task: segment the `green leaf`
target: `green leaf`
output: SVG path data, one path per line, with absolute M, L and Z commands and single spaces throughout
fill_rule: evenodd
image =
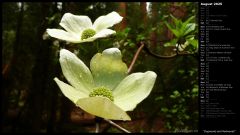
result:
M 128 28 L 125 28 L 124 32 L 126 33 L 130 33 L 128 32 L 132 29 L 130 27 L 126 27 Z
M 174 93 L 174 95 L 180 96 L 180 93 L 176 90 L 172 93 Z
M 176 46 L 178 39 L 176 38 L 172 39 L 171 41 L 164 44 L 164 47 L 172 46 Z
M 173 113 L 173 114 L 177 112 L 177 109 L 173 109 L 172 108 L 171 113 Z
M 180 29 L 182 25 L 182 21 L 178 19 L 172 15 L 170 15 L 174 22 L 176 26 L 176 29 Z
M 193 45 L 193 46 L 195 49 L 198 48 L 198 40 L 194 39 L 190 39 L 186 40 L 192 45 Z
M 171 25 L 169 23 L 165 22 L 166 26 L 170 29 L 177 38 L 180 38 L 186 35 L 195 30 L 196 24 L 194 23 L 190 23 L 195 17 L 196 16 L 192 16 L 189 18 L 184 22 L 183 22 L 179 19 L 178 19 L 175 17 L 171 15 L 170 15 L 174 22 L 175 26 L 175 28 Z
M 184 29 L 183 35 L 186 35 L 195 30 L 196 24 L 194 23 L 189 23 L 189 25 L 188 23 Z
M 158 100 L 162 100 L 163 98 L 163 96 L 160 96 L 154 99 L 157 101 Z
M 183 27 L 187 27 L 185 26 L 190 23 L 195 17 L 196 16 L 192 16 L 186 20 L 183 24 Z
M 181 31 L 179 31 L 174 29 L 172 30 L 171 30 L 176 37 L 178 38 L 182 37 L 182 35 Z
M 112 101 L 107 98 L 103 97 L 90 97 L 88 98 L 83 98 L 78 100 L 76 104 L 82 109 L 87 112 L 93 115 L 107 119 L 118 120 L 131 120 L 127 113 L 120 108 L 114 104 L 113 103 Z
M 180 33 L 181 35 L 180 31 L 179 31 L 171 26 L 169 23 L 165 22 L 164 22 L 166 25 L 173 33 L 176 37 L 180 37 Z
M 147 97 L 150 93 L 153 87 L 157 76 L 156 73 L 152 72 L 153 71 L 148 71 L 144 73 L 134 73 L 128 76 L 122 80 L 120 84 L 113 90 L 114 102 L 117 105 L 125 111 L 132 111 L 136 106 L 139 103 Z
M 188 35 L 187 36 L 186 34 L 185 39 L 190 39 L 190 40 L 194 39 L 195 35 L 191 34 Z
M 112 48 L 104 50 L 102 54 L 101 53 L 97 53 L 92 59 L 90 63 L 90 68 L 92 72 L 95 83 L 95 84 L 97 87 L 101 87 L 103 86 L 111 90 L 113 90 L 114 87 L 121 82 L 121 80 L 125 78 L 127 75 L 127 68 L 126 64 L 122 61 L 122 56 L 120 50 L 116 48 Z
M 144 35 L 140 34 L 138 35 L 137 36 L 136 41 L 140 41 L 145 39 Z
M 166 108 L 161 108 L 161 111 L 164 112 L 168 112 L 168 109 Z
M 171 96 L 170 94 L 170 98 L 176 98 L 180 96 L 181 95 L 176 89 Z
M 170 30 L 175 29 L 170 25 L 172 24 L 167 23 L 169 22 L 164 21 L 165 24 Z
M 195 29 L 195 23 L 190 23 L 195 17 L 196 16 L 191 16 L 191 17 L 186 20 L 186 21 L 182 23 L 181 32 L 182 32 L 182 36 L 186 35 L 190 32 L 193 30 L 191 30 L 192 28 Z

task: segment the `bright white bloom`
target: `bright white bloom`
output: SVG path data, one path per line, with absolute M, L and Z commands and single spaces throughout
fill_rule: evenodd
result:
M 120 50 L 116 48 L 105 49 L 102 53 L 97 53 L 92 59 L 90 63 L 90 69 L 74 54 L 67 50 L 63 48 L 60 52 L 60 63 L 62 70 L 63 74 L 67 80 L 71 85 L 65 83 L 61 81 L 57 78 L 54 79 L 65 96 L 82 109 L 89 113 L 103 118 L 117 120 L 132 120 L 125 111 L 131 111 L 143 100 L 149 95 L 154 85 L 157 76 L 155 72 L 149 71 L 142 73 L 133 73 L 127 76 L 127 68 L 126 64 L 122 60 L 122 56 Z
M 99 38 L 103 38 L 111 35 L 116 33 L 116 32 L 108 28 L 122 21 L 123 17 L 122 17 L 116 12 L 114 11 L 106 15 L 98 17 L 93 24 L 88 16 L 82 16 L 74 15 L 70 13 L 65 13 L 62 18 L 60 24 L 66 31 L 65 31 L 61 29 L 47 29 L 47 33 L 51 36 L 59 39 L 74 43 L 89 42 L 93 41 Z

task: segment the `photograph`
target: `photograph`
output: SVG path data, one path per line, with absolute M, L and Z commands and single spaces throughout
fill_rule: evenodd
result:
M 210 14 L 221 13 L 227 15 L 224 11 L 214 12 L 215 8 L 223 6 L 223 3 L 183 2 L 166 2 L 5 2 L 1 3 L 2 7 L 2 78 L 0 127 L 2 133 L 203 133 L 213 132 L 214 128 L 206 128 L 205 123 L 210 125 L 217 121 L 211 119 L 215 116 L 221 118 L 227 115 L 234 119 L 236 118 L 236 111 L 231 108 L 226 109 L 222 104 L 223 95 L 229 98 L 231 94 L 226 94 L 230 88 L 236 89 L 235 84 L 220 82 L 216 79 L 222 70 L 216 68 L 220 66 L 216 61 L 227 62 L 232 66 L 237 63 L 232 57 L 234 46 L 223 41 L 217 35 L 223 32 L 227 33 L 231 28 L 221 25 L 224 20 Z M 221 52 L 220 43 L 225 50 L 224 57 Z M 233 76 L 228 71 L 222 74 Z M 238 132 L 230 129 L 225 132 Z M 219 98 L 215 96 L 217 90 Z M 226 128 L 222 127 L 217 132 Z M 214 39 L 219 39 L 216 43 Z

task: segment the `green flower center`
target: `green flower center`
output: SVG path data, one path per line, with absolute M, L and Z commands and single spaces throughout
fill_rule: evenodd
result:
M 96 33 L 93 29 L 85 29 L 82 33 L 81 39 L 83 40 L 94 36 Z
M 112 102 L 114 99 L 112 93 L 112 91 L 104 87 L 101 87 L 97 88 L 93 89 L 93 90 L 89 95 L 89 97 L 93 97 L 100 96 L 105 97 L 111 100 Z

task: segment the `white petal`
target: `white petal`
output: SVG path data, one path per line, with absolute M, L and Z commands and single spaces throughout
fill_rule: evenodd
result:
M 95 40 L 99 38 L 104 38 L 114 34 L 116 34 L 116 32 L 110 29 L 106 29 L 102 30 L 95 34 L 94 36 L 81 41 L 82 42 L 90 42 Z
M 60 89 L 66 97 L 70 99 L 72 102 L 76 103 L 79 99 L 88 97 L 88 95 L 86 95 L 86 94 L 82 92 L 77 90 L 71 86 L 61 81 L 57 78 L 55 76 L 54 81 L 56 82 Z
M 97 32 L 107 28 L 111 27 L 116 24 L 122 21 L 123 17 L 122 17 L 116 12 L 114 11 L 104 16 L 101 16 L 96 19 L 93 25 L 93 26 Z
M 92 26 L 92 23 L 89 17 L 87 16 L 80 16 L 74 15 L 70 13 L 65 13 L 61 20 L 60 25 L 67 31 L 73 34 L 78 34 L 80 38 L 80 35 L 83 30 L 84 29 L 88 28 Z
M 70 84 L 76 88 L 76 89 L 85 92 L 87 95 L 92 90 L 94 86 L 93 82 L 93 78 L 89 69 L 75 54 L 65 49 L 62 49 L 60 52 L 60 62 L 63 74 Z
M 139 103 L 147 97 L 150 93 L 153 87 L 157 76 L 156 73 L 155 73 L 151 71 L 148 71 L 144 73 L 134 73 L 128 76 L 114 89 L 113 93 L 114 99 L 114 103 L 124 110 L 125 111 L 132 111 L 136 106 Z
M 114 31 L 110 29 L 104 29 L 102 30 L 97 33 L 95 33 L 97 34 L 92 37 L 94 38 L 102 38 L 107 37 L 111 35 L 116 34 L 116 31 Z
M 127 113 L 120 108 L 114 104 L 113 103 L 112 101 L 107 98 L 103 97 L 91 97 L 87 98 L 79 99 L 76 104 L 82 109 L 87 112 L 94 115 L 107 119 L 118 120 L 131 120 Z
M 117 48 L 107 48 L 109 49 L 105 49 L 102 53 L 103 55 L 117 59 L 121 59 L 122 58 L 121 51 Z
M 91 60 L 90 64 L 90 68 L 94 79 L 95 85 L 100 87 L 102 86 L 107 88 L 111 90 L 115 88 L 127 75 L 127 68 L 126 64 L 122 61 L 122 56 L 120 50 L 117 48 L 109 48 L 111 49 L 106 49 L 101 53 L 103 54 L 99 53 L 95 54 Z
M 75 43 L 79 43 L 80 41 L 80 37 L 78 37 L 75 35 L 69 33 L 63 30 L 59 29 L 47 29 L 47 33 L 52 37 L 54 37 L 59 39 L 64 40 Z

